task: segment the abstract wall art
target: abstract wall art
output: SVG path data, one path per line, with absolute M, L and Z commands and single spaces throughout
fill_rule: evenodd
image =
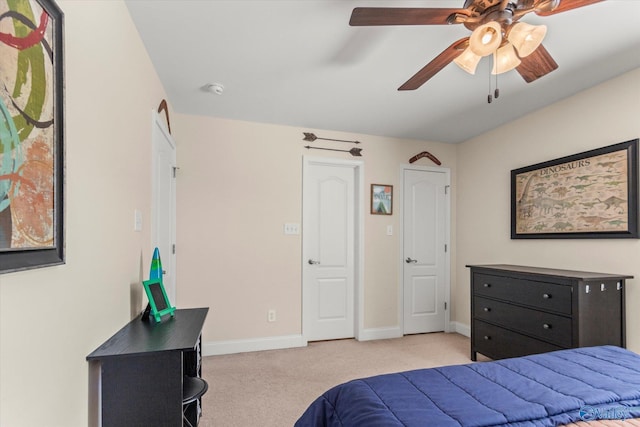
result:
M 41 267 L 64 263 L 63 191 L 64 187 L 63 90 L 63 13 L 52 0 L 0 0 L 0 273 Z

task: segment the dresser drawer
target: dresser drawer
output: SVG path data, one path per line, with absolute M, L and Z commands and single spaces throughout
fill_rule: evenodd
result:
M 533 307 L 565 314 L 570 315 L 572 310 L 571 297 L 572 297 L 571 286 L 567 286 L 558 284 L 521 279 L 477 273 L 475 273 L 473 279 L 473 291 L 474 295 L 480 295 L 526 305 Z
M 475 318 L 479 319 L 529 335 L 534 336 L 542 340 L 566 347 L 570 347 L 572 343 L 572 323 L 570 318 L 535 310 L 485 298 L 476 296 L 473 302 L 475 310 Z
M 525 336 L 478 320 L 473 323 L 473 351 L 481 353 L 493 359 L 516 357 L 532 354 L 548 352 L 563 349 L 561 347 Z

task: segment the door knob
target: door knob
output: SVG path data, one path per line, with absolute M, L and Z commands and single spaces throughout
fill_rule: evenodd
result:
M 312 265 L 316 265 L 320 264 L 320 262 L 312 259 L 309 259 L 308 262 L 308 264 Z
M 407 263 L 417 263 L 417 260 L 413 259 L 412 260 L 409 256 L 405 261 Z

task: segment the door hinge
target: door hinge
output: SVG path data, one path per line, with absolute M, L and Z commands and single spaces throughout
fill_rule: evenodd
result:
M 446 244 L 445 243 L 444 248 L 445 254 L 448 250 L 448 245 Z
M 450 185 L 445 185 L 444 189 L 445 191 L 445 195 L 449 193 L 448 192 L 450 187 Z
M 175 254 L 176 252 L 176 245 L 174 244 L 172 244 L 172 254 Z
M 177 170 L 180 168 L 178 167 L 174 167 L 176 166 L 172 167 L 172 169 L 173 173 L 172 171 L 173 178 L 176 178 Z
M 444 310 L 447 310 L 447 303 L 445 300 L 444 305 Z

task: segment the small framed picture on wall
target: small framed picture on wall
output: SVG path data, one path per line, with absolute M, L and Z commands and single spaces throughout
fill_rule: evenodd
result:
M 373 184 L 371 186 L 371 214 L 388 215 L 392 215 L 393 199 L 393 185 Z

